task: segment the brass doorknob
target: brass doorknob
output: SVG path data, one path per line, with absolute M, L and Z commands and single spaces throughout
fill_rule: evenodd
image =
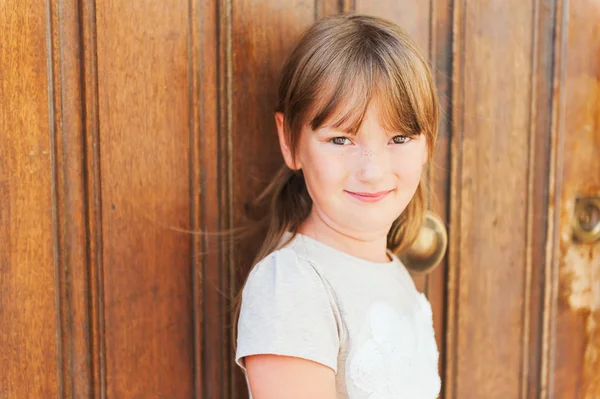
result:
M 574 216 L 572 224 L 573 233 L 573 237 L 577 242 L 584 243 L 589 243 L 600 240 L 600 197 L 585 197 L 581 198 L 577 198 L 575 202 Z
M 422 273 L 429 273 L 439 265 L 445 254 L 448 242 L 448 237 L 445 225 L 441 218 L 431 211 L 427 210 L 425 213 L 425 220 L 416 241 L 399 257 L 410 272 Z

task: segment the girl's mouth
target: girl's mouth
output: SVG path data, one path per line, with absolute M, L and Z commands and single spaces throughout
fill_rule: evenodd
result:
M 348 194 L 357 199 L 364 202 L 376 202 L 381 200 L 394 190 L 381 191 L 373 193 L 363 192 L 354 192 L 343 190 Z

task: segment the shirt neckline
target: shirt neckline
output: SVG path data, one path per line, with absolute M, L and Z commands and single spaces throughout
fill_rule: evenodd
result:
M 317 252 L 324 253 L 330 256 L 335 257 L 343 258 L 348 261 L 354 263 L 376 268 L 383 268 L 398 265 L 399 261 L 396 255 L 391 250 L 385 249 L 391 260 L 387 262 L 382 262 L 370 261 L 350 254 L 301 233 L 295 233 L 295 236 L 290 243 L 299 240 L 307 248 L 311 248 L 317 250 Z M 287 231 L 283 239 L 287 239 L 292 233 Z

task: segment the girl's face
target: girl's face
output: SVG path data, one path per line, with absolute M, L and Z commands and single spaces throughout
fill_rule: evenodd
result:
M 427 160 L 427 145 L 424 135 L 408 137 L 399 132 L 388 132 L 380 125 L 376 106 L 370 105 L 360 128 L 355 136 L 326 125 L 313 132 L 307 125 L 301 133 L 294 163 L 290 151 L 283 138 L 283 114 L 276 115 L 282 151 L 286 164 L 292 169 L 302 169 L 309 193 L 313 201 L 313 208 L 309 218 L 316 216 L 330 227 L 346 235 L 365 238 L 374 238 L 388 233 L 393 222 L 404 210 L 414 195 L 420 180 L 423 166 Z

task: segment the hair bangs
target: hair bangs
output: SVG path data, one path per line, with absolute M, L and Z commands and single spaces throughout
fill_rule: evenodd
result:
M 313 131 L 325 126 L 329 126 L 338 130 L 354 134 L 358 131 L 363 121 L 374 92 L 372 83 L 374 79 L 372 68 L 368 68 L 368 65 L 352 63 L 328 82 L 323 82 L 324 90 L 320 90 L 321 97 L 316 100 L 309 118 L 308 123 Z
M 430 85 L 426 71 L 421 71 L 413 65 L 409 68 L 398 68 L 394 64 L 401 62 L 397 58 L 387 59 L 372 53 L 346 63 L 346 67 L 326 81 L 314 86 L 321 88 L 315 94 L 315 100 L 307 121 L 313 131 L 326 126 L 355 135 L 360 128 L 371 103 L 376 107 L 379 121 L 385 130 L 409 136 L 419 135 L 435 121 L 433 109 L 434 104 L 423 100 L 428 97 L 433 89 Z M 399 74 L 400 69 L 404 74 Z

